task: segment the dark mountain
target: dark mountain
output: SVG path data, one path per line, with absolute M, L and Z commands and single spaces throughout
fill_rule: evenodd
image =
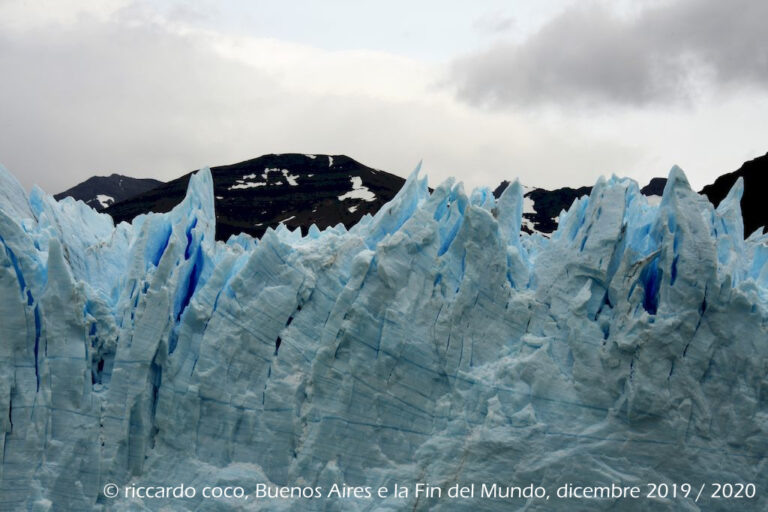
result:
M 662 196 L 665 187 L 667 182 L 666 178 L 656 177 L 652 178 L 648 185 L 645 186 L 640 189 L 641 193 L 647 196 Z
M 55 199 L 60 200 L 66 197 L 72 197 L 77 200 L 81 200 L 96 210 L 101 212 L 110 205 L 130 198 L 136 195 L 141 194 L 164 183 L 153 179 L 139 179 L 112 173 L 109 177 L 95 176 L 61 193 L 54 195 Z
M 741 202 L 742 215 L 744 220 L 745 236 L 748 236 L 758 229 L 768 225 L 768 207 L 763 202 L 762 196 L 768 189 L 768 153 L 765 155 L 744 163 L 738 170 L 721 176 L 712 184 L 705 186 L 700 193 L 706 195 L 711 202 L 716 206 L 725 198 L 738 177 L 742 177 L 744 181 L 744 192 Z
M 341 223 L 350 228 L 366 213 L 374 214 L 400 190 L 406 180 L 392 174 L 370 168 L 344 155 L 271 154 L 235 164 L 211 168 L 213 178 L 217 224 L 216 239 L 225 240 L 231 235 L 244 232 L 259 238 L 269 226 L 275 228 L 281 223 L 292 229 L 300 227 L 305 234 L 313 222 L 321 229 Z M 129 221 L 139 214 L 150 212 L 167 212 L 184 198 L 190 173 L 139 195 L 111 206 L 105 210 L 116 222 Z
M 269 226 L 274 228 L 282 223 L 293 229 L 299 226 L 304 234 L 313 222 L 321 229 L 341 223 L 350 228 L 366 213 L 374 214 L 399 191 L 405 180 L 389 173 L 370 168 L 346 156 L 287 154 L 273 154 L 234 164 L 212 168 L 217 220 L 217 239 L 226 240 L 230 235 L 245 232 L 259 238 Z M 146 179 L 137 179 L 114 174 L 108 177 L 94 177 L 62 193 L 55 195 L 56 199 L 71 196 L 111 215 L 116 222 L 129 221 L 140 213 L 168 211 L 183 199 L 191 173 L 167 183 Z M 739 170 L 720 176 L 713 184 L 705 186 L 701 192 L 717 207 L 739 176 L 744 178 L 745 192 L 741 202 L 746 236 L 768 223 L 768 209 L 759 203 L 760 193 L 768 188 L 768 154 L 745 163 Z M 567 188 L 556 189 L 526 188 L 522 230 L 529 233 L 538 232 L 549 236 L 557 227 L 557 219 L 561 211 L 570 207 L 574 200 L 591 192 L 591 187 Z M 640 192 L 647 196 L 661 197 L 667 178 L 653 178 Z M 509 184 L 505 179 L 492 193 L 498 198 Z M 106 209 L 101 206 L 115 199 Z
M 580 197 L 591 193 L 592 187 L 586 186 L 575 189 L 566 187 L 550 190 L 539 188 L 530 188 L 524 187 L 524 195 L 525 201 L 524 206 L 522 230 L 528 233 L 538 232 L 547 235 L 555 231 L 558 225 L 558 216 L 562 210 L 568 210 L 574 201 Z M 666 178 L 653 178 L 650 183 L 641 189 L 641 193 L 647 196 L 661 196 L 666 182 Z M 511 182 L 504 180 L 493 192 L 494 196 L 498 198 Z

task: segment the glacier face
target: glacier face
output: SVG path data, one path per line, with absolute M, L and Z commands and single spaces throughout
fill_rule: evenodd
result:
M 537 484 L 552 490 L 561 485 L 751 482 L 768 489 L 764 467 L 768 450 L 768 236 L 755 234 L 744 241 L 739 205 L 740 181 L 717 209 L 690 189 L 683 172 L 673 167 L 660 205 L 650 205 L 631 179 L 602 179 L 564 215 L 551 240 L 520 234 L 523 201 L 521 185 L 511 184 L 497 201 L 487 188 L 467 194 L 450 180 L 430 192 L 417 170 L 392 202 L 348 231 L 341 226 L 301 236 L 282 227 L 256 240 L 244 235 L 215 243 L 211 172 L 202 170 L 191 179 L 186 199 L 169 214 L 148 214 L 114 228 L 111 219 L 70 198 L 57 202 L 36 188 L 27 196 L 8 171 L 0 172 L 0 510 L 180 509 L 231 510 L 509 510 L 573 510 L 586 504 L 572 501 L 452 500 L 418 497 L 234 500 L 105 498 L 104 483 L 154 485 L 240 485 L 252 492 L 258 483 L 331 487 L 334 483 L 373 487 L 427 483 L 445 488 L 456 483 Z M 693 499 L 621 501 L 622 510 L 730 510 L 734 503 L 704 497 L 696 504 Z M 760 495 L 737 506 L 764 511 L 768 498 Z M 588 502 L 589 509 L 614 510 L 613 500 Z

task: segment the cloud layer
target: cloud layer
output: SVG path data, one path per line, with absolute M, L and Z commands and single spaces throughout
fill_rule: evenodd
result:
M 494 107 L 545 104 L 588 106 L 619 104 L 639 106 L 690 101 L 710 89 L 719 90 L 744 86 L 762 88 L 768 87 L 768 37 L 764 22 L 768 17 L 768 2 L 757 0 L 682 0 L 676 2 L 666 1 L 632 15 L 619 16 L 604 3 L 577 3 L 548 22 L 536 33 L 520 44 L 503 43 L 459 59 L 453 63 L 451 76 L 461 99 L 472 104 Z
M 605 168 L 616 169 L 630 153 L 622 143 L 595 141 L 588 134 L 572 136 L 565 142 L 561 133 L 537 126 L 522 118 L 490 115 L 457 102 L 451 92 L 435 87 L 444 71 L 443 67 L 390 53 L 365 50 L 328 51 L 292 42 L 205 30 L 160 18 L 131 4 L 112 13 L 75 17 L 62 24 L 37 19 L 26 29 L 0 35 L 0 68 L 6 71 L 0 86 L 0 159 L 27 187 L 37 183 L 49 192 L 58 192 L 94 174 L 121 173 L 169 180 L 201 166 L 226 164 L 273 152 L 344 153 L 372 166 L 406 176 L 421 159 L 434 184 L 453 174 L 470 186 L 495 186 L 500 180 L 518 176 L 535 185 L 593 182 Z M 571 163 L 568 170 L 560 163 L 564 156 Z
M 407 53 L 353 46 L 334 49 L 265 35 L 254 27 L 240 33 L 202 14 L 158 11 L 152 0 L 60 0 L 53 11 L 22 0 L 0 0 L 0 162 L 13 171 L 27 188 L 36 183 L 49 192 L 59 192 L 95 174 L 117 173 L 168 180 L 202 166 L 232 163 L 270 152 L 344 153 L 368 165 L 406 176 L 421 159 L 433 185 L 452 175 L 471 188 L 517 177 L 531 186 L 581 186 L 613 172 L 644 183 L 679 163 L 697 188 L 767 150 L 764 131 L 768 110 L 766 67 L 758 62 L 768 49 L 758 28 L 762 6 L 736 16 L 708 0 L 698 3 L 708 10 L 693 16 L 690 0 L 672 3 L 623 18 L 600 6 L 574 7 L 551 19 L 519 45 L 503 45 L 450 66 Z M 482 28 L 493 38 L 531 34 L 524 13 L 499 10 L 479 24 L 477 15 L 462 18 L 468 30 Z M 699 86 L 690 68 L 724 93 L 695 102 L 692 108 L 667 108 L 674 101 L 693 98 Z M 327 14 L 349 24 L 362 23 L 341 4 Z M 437 18 L 428 18 L 432 32 L 448 39 L 454 34 Z M 450 74 L 463 85 L 462 102 L 451 88 L 437 86 Z M 500 107 L 550 104 L 565 108 L 475 108 L 479 104 Z M 611 105 L 603 109 L 572 109 L 573 103 Z M 668 53 L 661 41 L 683 40 Z M 290 25 L 291 9 L 279 14 Z

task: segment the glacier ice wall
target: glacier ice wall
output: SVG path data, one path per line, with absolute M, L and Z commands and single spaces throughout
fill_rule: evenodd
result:
M 603 179 L 565 214 L 551 240 L 521 235 L 522 189 L 513 183 L 497 201 L 486 188 L 468 194 L 450 180 L 430 192 L 416 171 L 393 201 L 352 228 L 312 229 L 306 237 L 282 227 L 257 240 L 242 236 L 215 243 L 211 172 L 203 169 L 191 179 L 186 199 L 169 214 L 148 214 L 114 228 L 110 218 L 68 198 L 59 203 L 35 188 L 28 198 L 11 174 L 0 170 L 0 510 L 178 509 L 203 507 L 200 501 L 108 500 L 100 492 L 106 482 L 164 485 L 306 485 L 330 487 L 333 483 L 375 486 L 427 482 L 439 486 L 475 482 L 562 484 L 734 481 L 768 487 L 768 236 L 755 234 L 744 241 L 740 211 L 741 181 L 716 210 L 689 187 L 683 172 L 673 167 L 660 206 L 649 205 L 633 180 Z M 478 503 L 412 497 L 408 499 L 217 501 L 216 509 L 352 510 L 478 510 Z M 654 510 L 727 510 L 733 504 L 704 498 L 654 501 Z M 574 510 L 574 503 L 516 502 L 515 509 Z M 766 510 L 768 499 L 761 495 L 740 507 Z M 504 500 L 482 502 L 485 510 L 509 510 Z M 646 510 L 648 501 L 622 503 L 623 510 Z M 613 510 L 613 502 L 589 502 L 591 509 Z

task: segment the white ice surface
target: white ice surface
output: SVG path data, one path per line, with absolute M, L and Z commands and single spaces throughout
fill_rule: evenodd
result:
M 546 502 L 396 498 L 249 501 L 107 500 L 100 494 L 104 484 L 179 485 L 309 485 L 411 486 L 420 481 L 447 488 L 459 482 L 558 485 L 732 482 L 755 482 L 759 490 L 768 488 L 765 464 L 768 447 L 768 235 L 744 238 L 740 212 L 741 180 L 717 209 L 691 189 L 680 169 L 674 168 L 659 206 L 650 205 L 633 180 L 600 179 L 589 196 L 574 202 L 551 239 L 520 234 L 523 189 L 514 182 L 497 201 L 487 188 L 469 194 L 449 180 L 431 192 L 415 173 L 391 202 L 347 231 L 342 224 L 325 230 L 268 229 L 260 241 L 243 234 L 223 243 L 214 241 L 215 218 L 211 174 L 205 169 L 192 177 L 186 199 L 169 213 L 144 215 L 115 227 L 111 219 L 70 198 L 57 202 L 36 187 L 28 198 L 9 172 L 0 173 L 0 510 L 583 510 L 584 501 L 554 500 Z M 653 501 L 589 501 L 588 510 L 732 510 L 733 502 L 705 497 L 695 504 L 692 497 Z M 738 510 L 767 510 L 768 495 L 760 491 L 756 499 L 739 501 Z

